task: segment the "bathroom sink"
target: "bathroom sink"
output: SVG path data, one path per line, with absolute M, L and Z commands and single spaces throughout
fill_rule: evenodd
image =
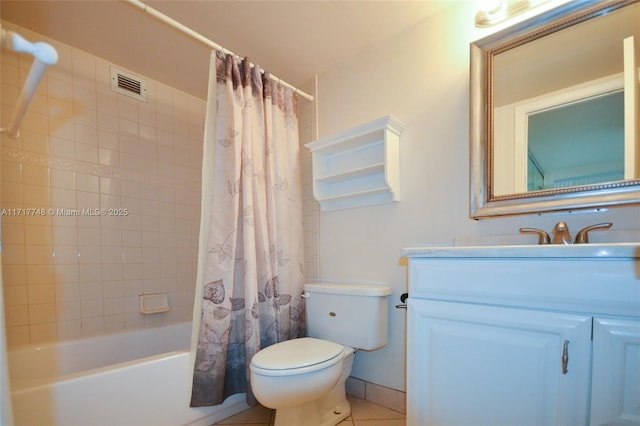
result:
M 402 257 L 458 258 L 595 258 L 633 258 L 640 259 L 640 242 L 636 243 L 598 243 L 567 245 L 494 245 L 423 246 L 409 247 L 402 249 Z

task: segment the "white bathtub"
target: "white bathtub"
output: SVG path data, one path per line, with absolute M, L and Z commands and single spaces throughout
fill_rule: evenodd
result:
M 189 408 L 190 358 L 188 350 L 191 333 L 191 322 L 174 325 L 140 330 L 46 345 L 25 347 L 10 351 L 8 355 L 15 426 L 22 426 L 174 426 L 187 425 L 208 426 L 248 408 L 244 394 L 233 395 L 220 406 Z

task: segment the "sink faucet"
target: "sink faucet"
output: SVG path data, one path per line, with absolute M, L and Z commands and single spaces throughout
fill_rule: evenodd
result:
M 568 226 L 565 222 L 558 222 L 555 226 L 553 230 L 553 237 L 552 244 L 563 244 L 567 245 L 572 244 L 571 238 Z
M 549 235 L 544 230 L 533 228 L 521 228 L 518 230 L 522 233 L 533 233 L 538 235 L 538 244 L 542 245 L 549 244 L 561 244 L 568 245 L 572 244 L 568 225 L 564 222 L 558 222 L 553 229 L 553 242 Z M 574 244 L 585 244 L 589 242 L 588 237 L 588 233 L 593 230 L 609 229 L 613 223 L 602 223 L 584 227 L 576 235 Z
M 550 244 L 550 238 L 548 234 L 544 230 L 533 228 L 521 228 L 518 230 L 522 233 L 533 233 L 538 235 L 538 243 L 539 245 L 543 245 Z
M 610 228 L 613 224 L 609 222 L 607 223 L 602 223 L 589 226 L 584 228 L 578 232 L 575 238 L 575 244 L 584 244 L 589 242 L 588 238 L 588 234 L 590 230 L 606 229 Z

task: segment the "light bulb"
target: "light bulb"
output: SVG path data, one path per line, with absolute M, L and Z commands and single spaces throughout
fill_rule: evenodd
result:
M 494 13 L 501 9 L 503 0 L 476 0 L 476 6 L 479 11 L 484 12 L 489 14 Z

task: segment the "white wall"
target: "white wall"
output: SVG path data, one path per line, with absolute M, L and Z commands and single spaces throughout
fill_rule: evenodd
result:
M 452 2 L 445 11 L 352 58 L 341 67 L 319 76 L 319 138 L 388 114 L 394 115 L 407 126 L 401 138 L 401 179 L 400 202 L 394 204 L 320 213 L 320 278 L 381 282 L 394 288 L 390 307 L 390 340 L 386 348 L 370 353 L 358 352 L 352 376 L 397 389 L 405 390 L 405 337 L 406 311 L 393 309 L 401 293 L 407 291 L 407 267 L 401 256 L 401 248 L 415 245 L 451 244 L 454 238 L 518 234 L 518 228 L 525 226 L 551 230 L 557 221 L 564 220 L 574 232 L 586 225 L 607 221 L 613 222 L 615 229 L 635 229 L 639 227 L 640 207 L 619 208 L 600 213 L 533 215 L 475 221 L 469 218 L 469 147 L 469 43 L 497 29 L 479 31 L 474 28 L 473 2 Z

